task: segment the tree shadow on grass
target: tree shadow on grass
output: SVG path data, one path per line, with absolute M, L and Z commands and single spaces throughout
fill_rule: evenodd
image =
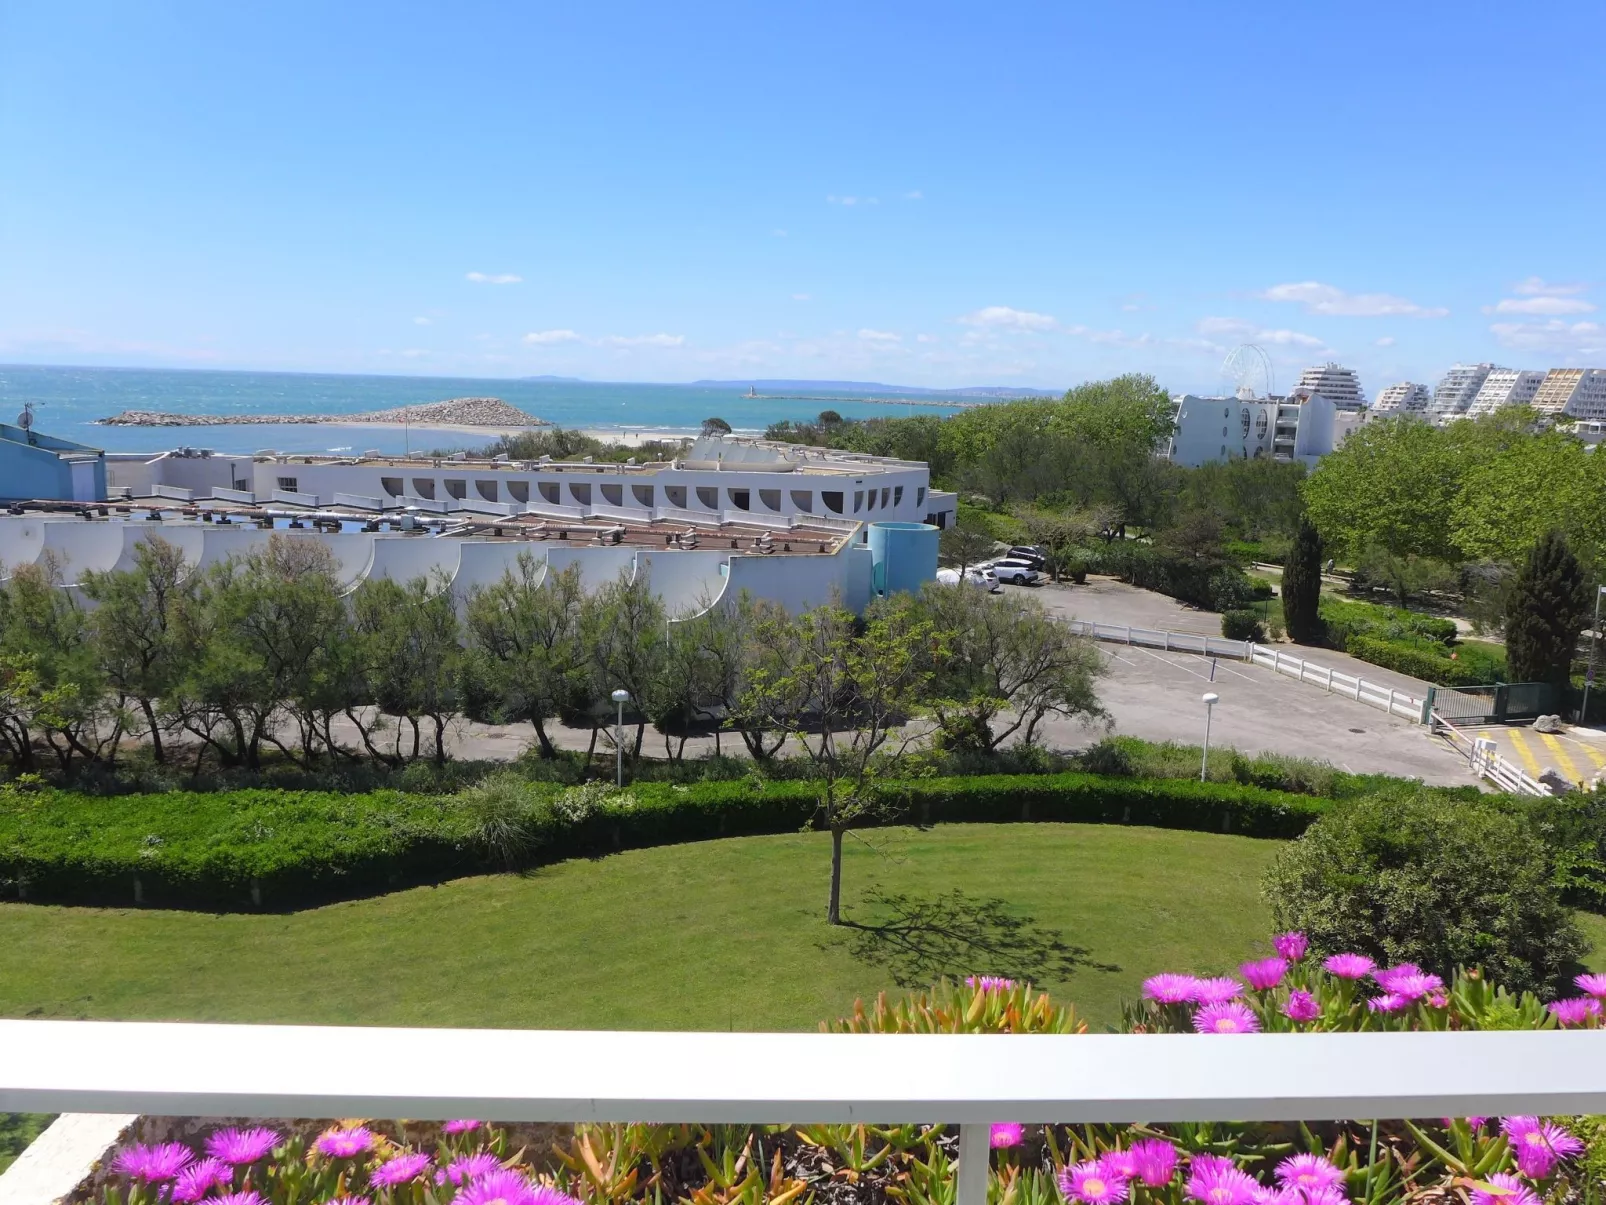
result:
M 1038 925 L 1033 917 L 1013 912 L 1002 899 L 972 897 L 957 889 L 929 898 L 871 888 L 860 901 L 872 918 L 864 920 L 845 919 L 842 926 L 849 931 L 848 950 L 853 957 L 871 966 L 886 969 L 901 988 L 924 987 L 943 977 L 958 979 L 975 974 L 997 975 L 1038 984 L 1063 981 L 1080 969 L 1117 973 L 1121 967 L 1096 961 L 1087 948 L 1068 943 L 1061 931 Z

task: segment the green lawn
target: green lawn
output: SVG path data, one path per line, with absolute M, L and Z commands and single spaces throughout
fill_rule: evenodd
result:
M 637 851 L 559 864 L 526 877 L 485 876 L 289 915 L 226 915 L 0 904 L 0 1015 L 451 1026 L 805 1029 L 904 979 L 948 973 L 1031 971 L 1036 981 L 1074 1000 L 1095 1025 L 1114 1021 L 1144 976 L 1163 969 L 1221 972 L 1266 946 L 1269 921 L 1257 884 L 1278 842 L 1139 827 L 1011 824 L 885 830 L 848 843 L 844 898 L 851 919 L 903 922 L 879 931 L 828 928 L 823 921 L 829 839 L 817 833 L 727 840 Z M 905 897 L 899 904 L 865 902 L 870 887 Z

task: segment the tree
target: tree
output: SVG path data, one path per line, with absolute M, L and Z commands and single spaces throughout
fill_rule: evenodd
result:
M 1282 603 L 1285 625 L 1291 639 L 1297 643 L 1310 644 L 1317 643 L 1323 634 L 1319 611 L 1322 577 L 1323 546 L 1319 532 L 1308 517 L 1301 516 L 1291 549 L 1284 564 L 1282 580 Z
M 894 728 L 912 716 L 926 697 L 931 649 L 941 643 L 930 621 L 919 618 L 911 600 L 904 596 L 871 607 L 862 625 L 838 605 L 827 605 L 791 618 L 769 615 L 755 626 L 759 654 L 740 707 L 747 722 L 792 736 L 805 751 L 808 777 L 815 790 L 818 820 L 831 836 L 831 864 L 827 919 L 833 926 L 841 923 L 840 899 L 843 837 L 849 828 L 868 819 L 889 814 L 891 806 L 875 788 L 879 775 L 898 766 L 913 734 L 905 733 L 901 744 L 893 742 Z
M 932 709 L 945 747 L 990 754 L 1018 733 L 1024 746 L 1035 743 L 1041 723 L 1048 715 L 1099 717 L 1104 714 L 1094 692 L 1094 682 L 1104 672 L 1102 659 L 1090 638 L 1075 635 L 1067 625 L 1047 615 L 1035 600 L 1014 594 L 996 600 L 968 587 L 932 584 L 921 594 L 921 606 L 936 632 L 942 633 L 941 656 L 933 659 Z
M 468 598 L 466 621 L 470 652 L 465 668 L 465 710 L 473 719 L 491 722 L 531 722 L 542 759 L 557 757 L 545 723 L 585 694 L 586 658 L 581 638 L 582 590 L 578 563 L 555 573 L 528 553 L 521 553 L 514 564 L 490 587 L 475 587 Z
M 1508 668 L 1512 681 L 1549 682 L 1558 689 L 1558 706 L 1564 699 L 1579 638 L 1589 614 L 1589 594 L 1581 568 L 1560 532 L 1549 531 L 1536 541 L 1515 581 L 1508 601 L 1505 631 Z
M 609 696 L 616 689 L 624 689 L 630 695 L 629 708 L 636 713 L 636 734 L 630 756 L 639 756 L 646 722 L 645 709 L 659 682 L 668 643 L 667 617 L 661 600 L 653 593 L 644 567 L 636 571 L 622 570 L 616 580 L 602 587 L 582 605 L 582 640 L 589 662 L 589 695 L 586 713 L 592 724 L 594 741 L 599 725 L 611 732 L 616 710 Z
M 703 420 L 701 429 L 703 435 L 718 434 L 729 434 L 733 431 L 731 425 L 724 419 L 720 417 L 710 417 Z
M 1402 418 L 1374 420 L 1361 427 L 1339 448 L 1323 458 L 1301 488 L 1308 515 L 1328 545 L 1342 555 L 1358 558 L 1373 546 L 1399 557 L 1410 556 L 1455 559 L 1457 551 L 1452 541 L 1452 507 L 1460 488 L 1462 465 L 1457 449 L 1444 432 L 1418 420 Z
M 1573 436 L 1554 430 L 1513 440 L 1467 470 L 1455 502 L 1453 523 L 1455 541 L 1470 557 L 1517 563 L 1535 543 L 1551 528 L 1563 532 L 1572 548 L 1587 561 L 1599 562 L 1606 557 L 1606 463 Z
M 827 409 L 820 412 L 816 421 L 821 427 L 839 425 L 844 421 L 839 412 L 832 409 Z
M 433 728 L 432 758 L 438 766 L 446 760 L 444 737 L 447 726 L 463 707 L 463 655 L 457 601 L 448 577 L 438 571 L 435 577 L 420 576 L 402 584 L 388 578 L 367 578 L 352 596 L 355 657 L 360 683 L 353 700 L 398 721 L 391 752 L 385 753 L 372 742 L 377 729 L 353 706 L 345 713 L 357 727 L 370 757 L 397 764 L 419 758 L 422 748 L 420 720 L 429 720 Z M 410 750 L 403 751 L 401 722 L 408 724 L 411 736 Z
M 961 577 L 970 566 L 991 555 L 998 542 L 990 533 L 978 525 L 962 519 L 953 527 L 943 530 L 939 537 L 939 549 L 942 560 L 957 567 Z
M 80 583 L 84 596 L 97 605 L 88 615 L 88 635 L 101 671 L 112 688 L 139 708 L 156 763 L 164 761 L 163 729 L 169 721 L 157 715 L 164 699 L 172 692 L 184 666 L 185 652 L 178 640 L 181 610 L 194 605 L 195 590 L 181 549 L 152 533 L 135 545 L 133 567 L 125 571 L 86 571 Z

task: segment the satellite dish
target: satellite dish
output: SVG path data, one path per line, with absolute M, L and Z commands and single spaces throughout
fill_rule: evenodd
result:
M 29 430 L 33 424 L 33 415 L 31 407 L 25 407 L 24 411 L 17 417 L 17 426 L 25 431 Z

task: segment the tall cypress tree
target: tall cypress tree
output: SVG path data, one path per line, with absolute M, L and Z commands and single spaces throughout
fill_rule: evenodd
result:
M 1588 593 L 1583 573 L 1563 536 L 1554 529 L 1537 540 L 1515 582 L 1507 606 L 1505 630 L 1509 676 L 1513 682 L 1550 682 L 1558 688 L 1557 707 L 1563 704 L 1570 677 L 1570 667 L 1588 612 Z
M 1323 546 L 1320 534 L 1307 516 L 1302 514 L 1290 553 L 1285 562 L 1282 580 L 1282 602 L 1285 624 L 1290 638 L 1300 644 L 1318 643 L 1322 634 L 1322 626 L 1319 616 Z

